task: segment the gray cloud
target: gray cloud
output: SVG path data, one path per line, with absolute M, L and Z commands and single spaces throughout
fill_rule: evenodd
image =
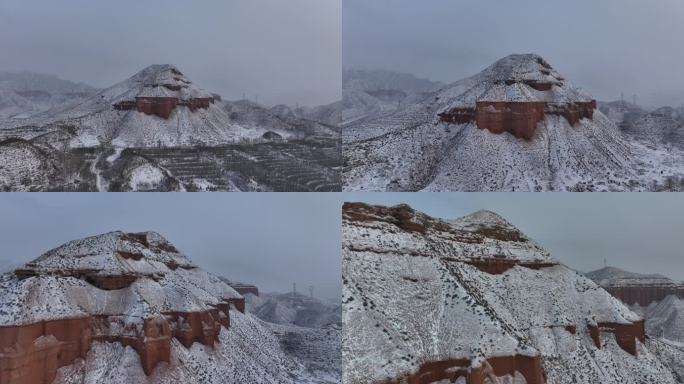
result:
M 481 209 L 487 209 L 498 213 L 550 251 L 554 257 L 570 267 L 585 272 L 603 267 L 605 257 L 609 265 L 640 273 L 660 273 L 675 279 L 684 280 L 684 258 L 681 245 L 684 211 L 684 199 L 678 194 L 632 193 L 567 193 L 384 193 L 364 194 L 359 193 L 344 195 L 345 201 L 360 201 L 385 205 L 405 203 L 434 217 L 457 218 Z
M 538 53 L 573 82 L 602 100 L 618 99 L 623 91 L 628 98 L 637 93 L 638 102 L 650 104 L 684 103 L 684 50 L 680 49 L 684 28 L 681 17 L 684 12 L 684 2 L 673 0 L 646 2 L 638 0 L 607 0 L 598 2 L 590 0 L 562 1 L 523 0 L 519 1 L 472 0 L 446 1 L 442 0 L 343 0 L 343 62 L 345 67 L 382 68 L 412 73 L 430 79 L 451 82 L 476 73 L 496 60 L 511 53 Z
M 341 290 L 340 241 L 340 199 L 338 194 L 268 193 L 229 194 L 225 193 L 201 194 L 175 194 L 171 193 L 143 194 L 130 193 L 120 194 L 55 194 L 5 193 L 0 195 L 0 262 L 16 267 L 37 257 L 41 254 L 68 241 L 113 230 L 136 231 L 154 230 L 162 234 L 202 268 L 235 280 L 256 284 L 264 291 L 288 292 L 294 282 L 304 291 L 308 292 L 308 285 L 314 285 L 317 298 L 339 298 Z
M 6 0 L 0 7 L 0 70 L 27 70 L 58 75 L 68 80 L 82 81 L 102 88 L 125 79 L 150 64 L 165 63 L 174 64 L 203 88 L 221 94 L 228 99 L 240 99 L 244 91 L 252 99 L 258 95 L 260 102 L 312 105 L 324 104 L 341 99 L 340 2 L 336 0 L 272 0 L 140 1 L 95 2 L 87 0 L 66 0 L 57 2 L 41 0 Z

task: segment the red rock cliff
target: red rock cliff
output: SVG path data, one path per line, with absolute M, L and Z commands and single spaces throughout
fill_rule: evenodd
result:
M 600 322 L 596 325 L 589 325 L 590 335 L 596 347 L 601 348 L 600 338 L 601 332 L 608 332 L 614 334 L 617 344 L 624 350 L 633 355 L 637 355 L 636 341 L 638 340 L 644 343 L 646 338 L 645 331 L 644 321 L 643 320 L 632 323 L 626 324 Z
M 650 286 L 646 285 L 639 285 L 637 286 L 603 286 L 604 289 L 623 302 L 629 305 L 639 304 L 641 306 L 647 306 L 653 302 L 659 302 L 669 295 L 674 295 L 680 298 L 684 298 L 684 286 L 680 286 L 670 285 L 671 286 L 655 285 Z
M 517 356 L 489 357 L 475 368 L 469 359 L 454 359 L 423 363 L 416 372 L 410 375 L 393 380 L 389 380 L 384 384 L 397 384 L 401 383 L 416 384 L 428 384 L 444 380 L 454 382 L 459 378 L 465 378 L 467 384 L 484 384 L 492 375 L 498 377 L 509 375 L 513 375 L 517 372 L 524 376 L 527 384 L 545 384 L 545 373 L 542 366 L 540 356 L 533 357 L 518 355 Z
M 527 102 L 485 101 L 478 101 L 475 108 L 454 108 L 439 115 L 441 122 L 461 124 L 474 121 L 480 129 L 485 129 L 497 134 L 508 132 L 516 137 L 528 140 L 532 138 L 538 125 L 547 114 L 563 116 L 571 125 L 575 125 L 582 118 L 593 119 L 593 113 L 596 108 L 596 100 L 585 102 L 574 102 L 562 104 L 553 104 L 539 101 Z

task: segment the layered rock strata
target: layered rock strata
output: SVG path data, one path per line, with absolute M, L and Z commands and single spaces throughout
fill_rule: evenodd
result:
M 592 119 L 594 111 L 597 107 L 595 100 L 574 90 L 546 61 L 535 55 L 512 55 L 498 62 L 486 71 L 492 78 L 480 85 L 481 89 L 472 90 L 476 95 L 467 97 L 468 102 L 459 102 L 438 114 L 442 122 L 452 124 L 463 124 L 473 122 L 481 129 L 485 129 L 497 134 L 508 132 L 517 137 L 529 140 L 533 137 L 539 123 L 548 115 L 562 115 L 572 127 L 582 119 Z
M 581 378 L 580 383 L 640 383 L 652 380 L 673 383 L 670 371 L 653 363 L 654 356 L 642 345 L 648 342 L 644 329 L 644 321 L 595 283 L 561 264 L 539 245 L 501 217 L 489 211 L 480 211 L 456 220 L 436 219 L 405 205 L 388 207 L 346 202 L 343 207 L 343 298 L 345 383 L 434 383 L 442 381 L 483 384 L 503 380 L 524 380 L 528 383 L 565 383 L 568 371 Z M 583 357 L 601 355 L 600 361 Z M 614 367 L 626 370 L 618 373 Z
M 189 349 L 195 342 L 212 347 L 218 342 L 221 329 L 230 327 L 230 306 L 244 313 L 244 298 L 221 280 L 206 273 L 193 264 L 171 244 L 154 232 L 132 234 L 113 232 L 71 242 L 48 252 L 34 261 L 3 277 L 0 287 L 3 292 L 2 307 L 10 310 L 0 315 L 0 384 L 52 383 L 59 367 L 71 364 L 78 358 L 85 359 L 93 342 L 118 343 L 132 348 L 138 353 L 143 371 L 149 376 L 160 363 L 169 363 L 173 338 Z M 40 296 L 25 296 L 27 291 Z

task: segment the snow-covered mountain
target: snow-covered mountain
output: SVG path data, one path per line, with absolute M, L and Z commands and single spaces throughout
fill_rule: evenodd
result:
M 246 101 L 223 101 L 220 96 L 201 89 L 172 65 L 152 65 L 124 81 L 100 91 L 84 100 L 79 99 L 30 118 L 0 121 L 0 190 L 21 191 L 65 190 L 70 191 L 179 191 L 187 190 L 254 191 L 319 191 L 340 190 L 339 167 L 341 160 L 340 135 L 338 126 L 295 115 L 281 115 L 262 106 Z M 332 118 L 333 112 L 328 108 L 321 107 L 321 116 Z
M 234 123 L 212 94 L 196 86 L 173 65 L 151 65 L 125 80 L 99 92 L 76 106 L 70 106 L 33 119 L 27 119 L 23 124 L 42 126 L 46 132 L 56 129 L 55 124 L 67 122 L 75 128 L 69 143 L 70 147 L 89 147 L 107 144 L 117 147 L 137 147 L 191 145 L 195 144 L 212 145 L 223 144 L 258 138 L 267 131 L 263 126 Z M 281 136 L 288 137 L 292 135 L 273 127 Z
M 342 134 L 344 150 L 343 190 L 404 191 L 534 191 L 657 190 L 669 178 L 675 178 L 666 188 L 676 188 L 684 171 L 684 157 L 679 149 L 650 148 L 621 133 L 615 123 L 596 108 L 596 101 L 557 72 L 541 56 L 530 54 L 507 56 L 474 76 L 450 84 L 409 105 L 396 110 L 379 112 L 358 122 L 344 125 Z
M 613 295 L 629 306 L 632 310 L 645 318 L 647 334 L 652 337 L 660 338 L 675 342 L 684 343 L 684 282 L 675 281 L 662 275 L 651 275 L 629 272 L 613 267 L 606 267 L 601 269 L 587 273 L 586 276 L 593 280 Z
M 683 352 L 658 343 L 656 347 L 645 337 L 643 319 L 591 280 L 563 265 L 542 247 L 495 213 L 483 211 L 455 220 L 442 220 L 428 216 L 405 205 L 391 207 L 373 206 L 362 203 L 345 203 L 343 207 L 343 334 L 344 383 L 526 383 L 530 384 L 659 383 L 682 383 L 671 368 Z
M 93 95 L 97 89 L 85 84 L 63 80 L 54 75 L 47 75 L 25 71 L 21 72 L 0 72 L 0 119 L 23 119 L 57 108 L 72 105 Z
M 418 78 L 413 75 L 384 70 L 373 70 L 347 69 L 343 72 L 343 89 L 342 122 L 343 126 L 354 123 L 358 123 L 367 118 L 380 114 L 395 111 L 422 99 L 427 94 L 439 88 L 442 84 L 425 79 Z
M 256 316 L 267 322 L 278 324 L 290 324 L 302 327 L 315 328 L 321 328 L 331 324 L 341 323 L 341 307 L 338 305 L 331 305 L 317 299 L 295 292 L 287 293 L 261 293 L 260 295 L 248 294 L 245 295 L 247 309 Z
M 13 272 L 0 275 L 0 380 L 3 384 L 70 383 L 329 383 L 330 372 L 313 371 L 291 351 L 284 351 L 277 335 L 263 322 L 244 312 L 244 298 L 220 278 L 201 269 L 163 237 L 154 232 L 134 233 L 112 232 L 69 242 L 52 250 Z

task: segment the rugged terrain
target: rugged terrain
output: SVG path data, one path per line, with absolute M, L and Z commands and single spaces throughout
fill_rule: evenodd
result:
M 278 324 L 289 324 L 311 328 L 320 328 L 332 324 L 341 323 L 341 307 L 339 305 L 332 305 L 311 297 L 295 292 L 287 293 L 263 293 L 257 296 L 253 294 L 249 294 L 245 295 L 246 301 L 246 306 L 251 313 L 265 321 Z
M 684 158 L 680 149 L 658 143 L 650 145 L 620 130 L 613 120 L 603 114 L 592 97 L 575 86 L 538 55 L 527 54 L 506 56 L 478 74 L 423 94 L 419 98 L 398 108 L 374 111 L 355 121 L 344 123 L 342 132 L 344 153 L 343 186 L 344 190 L 403 191 L 569 191 L 678 190 L 684 173 Z
M 224 101 L 220 96 L 201 89 L 172 65 L 154 65 L 144 69 L 127 80 L 95 93 L 84 99 L 78 99 L 25 119 L 0 119 L 0 190 L 155 191 L 182 190 L 277 191 L 320 191 L 339 190 L 340 143 L 338 126 L 314 119 L 320 118 L 329 121 L 335 118 L 334 106 L 323 106 L 317 109 L 301 109 L 297 115 L 279 109 L 271 109 L 246 101 Z
M 74 105 L 92 96 L 97 91 L 94 87 L 61 79 L 53 75 L 46 75 L 25 71 L 23 72 L 0 72 L 0 119 L 25 119 L 35 116 L 52 109 L 63 108 L 68 105 Z
M 344 383 L 436 383 L 440 382 L 475 383 L 682 383 L 674 368 L 678 356 L 669 345 L 646 338 L 643 319 L 597 284 L 560 263 L 542 247 L 495 213 L 482 211 L 454 220 L 436 219 L 404 205 L 388 207 L 346 202 L 343 208 L 343 334 Z
M 670 146 L 679 149 L 684 149 L 684 105 L 677 108 L 666 106 L 654 109 L 647 109 L 622 101 L 616 101 L 607 103 L 601 103 L 599 109 L 603 112 L 616 123 L 621 131 L 638 141 L 652 147 L 663 146 Z
M 437 90 L 442 84 L 424 79 L 417 78 L 412 75 L 381 70 L 365 70 L 349 69 L 343 71 L 343 99 L 341 124 L 345 126 L 354 123 L 358 124 L 365 120 L 381 114 L 396 111 L 423 98 L 432 91 Z
M 587 276 L 646 319 L 646 331 L 651 336 L 676 342 L 684 343 L 684 282 L 675 281 L 661 275 L 648 275 L 629 272 L 613 267 L 606 267 L 586 274 Z
M 3 384 L 28 383 L 329 383 L 339 368 L 331 364 L 325 369 L 311 366 L 311 362 L 297 357 L 314 348 L 336 350 L 331 339 L 305 340 L 287 351 L 270 325 L 245 312 L 243 297 L 220 278 L 201 269 L 159 234 L 153 232 L 135 233 L 112 232 L 69 242 L 52 250 L 20 268 L 0 276 L 0 380 Z

